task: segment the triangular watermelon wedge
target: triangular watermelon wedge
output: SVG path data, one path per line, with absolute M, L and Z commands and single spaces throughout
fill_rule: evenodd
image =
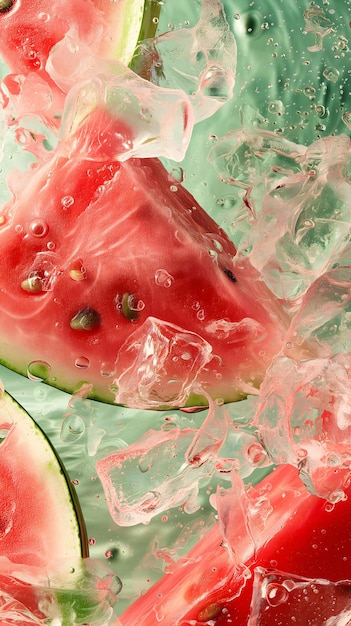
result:
M 92 142 L 92 160 L 81 159 L 78 152 L 69 159 L 63 156 L 65 146 L 60 144 L 47 163 L 26 174 L 22 186 L 14 191 L 15 197 L 2 209 L 0 227 L 0 359 L 3 364 L 21 373 L 39 377 L 53 385 L 72 392 L 82 383 L 90 384 L 90 396 L 139 408 L 164 408 L 196 403 L 207 404 L 206 395 L 225 400 L 236 400 L 256 390 L 272 358 L 282 347 L 288 322 L 282 304 L 272 295 L 247 259 L 237 259 L 234 244 L 181 185 L 169 175 L 159 160 L 134 158 L 121 162 L 107 159 L 126 130 L 116 118 L 109 121 L 107 114 L 95 108 L 78 128 L 77 145 L 87 138 Z M 96 144 L 102 147 L 103 156 L 100 161 Z

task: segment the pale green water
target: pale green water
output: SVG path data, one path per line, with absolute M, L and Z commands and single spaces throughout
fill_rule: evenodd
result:
M 236 242 L 238 228 L 232 223 L 243 216 L 241 188 L 220 183 L 213 167 L 206 158 L 216 139 L 230 130 L 246 127 L 270 131 L 300 144 L 308 145 L 320 137 L 343 133 L 350 134 L 351 122 L 351 77 L 349 69 L 350 11 L 351 3 L 344 0 L 321 2 L 310 13 L 310 20 L 314 19 L 316 34 L 304 14 L 310 3 L 267 0 L 248 2 L 228 0 L 224 3 L 228 21 L 236 37 L 238 49 L 238 67 L 234 99 L 211 118 L 197 125 L 184 164 L 185 184 L 212 216 L 227 229 Z M 60 436 L 61 426 L 68 409 L 69 396 L 39 383 L 30 381 L 1 368 L 0 376 L 9 392 L 22 404 L 44 429 L 60 455 L 76 487 L 86 521 L 92 556 L 106 559 L 124 583 L 117 609 L 120 613 L 126 605 L 160 576 L 164 561 L 155 557 L 157 550 L 170 549 L 175 545 L 177 555 L 183 554 L 196 541 L 207 526 L 214 521 L 214 512 L 207 501 L 214 484 L 202 490 L 199 511 L 191 516 L 177 509 L 166 513 L 166 522 L 159 516 L 149 524 L 128 528 L 118 528 L 111 520 L 104 499 L 102 488 L 96 475 L 95 462 L 115 449 L 129 444 L 150 428 L 157 428 L 163 423 L 165 414 L 124 409 L 86 401 L 77 405 L 75 411 L 85 425 L 85 431 L 80 438 L 69 435 Z M 166 0 L 162 8 L 159 31 L 184 25 L 185 21 L 193 25 L 199 17 L 200 5 L 196 0 Z M 9 144 L 6 148 L 7 157 L 2 164 L 5 172 L 18 157 Z M 232 414 L 244 415 L 251 411 L 247 402 L 232 408 Z M 203 413 L 189 416 L 189 424 L 199 425 L 203 419 Z M 97 455 L 94 448 L 102 436 Z M 317 42 L 320 50 L 310 50 Z

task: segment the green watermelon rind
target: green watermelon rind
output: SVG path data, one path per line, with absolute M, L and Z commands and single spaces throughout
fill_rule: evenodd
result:
M 5 390 L 4 394 L 6 398 L 6 408 L 14 419 L 14 423 L 21 425 L 25 424 L 31 435 L 39 438 L 39 446 L 36 439 L 36 447 L 40 448 L 44 454 L 40 457 L 42 462 L 45 453 L 45 461 L 50 467 L 55 477 L 55 481 L 60 480 L 61 486 L 66 493 L 66 505 L 69 505 L 71 527 L 78 540 L 79 548 L 76 553 L 83 558 L 89 557 L 88 537 L 84 519 L 77 494 L 61 459 L 43 430 L 38 424 L 17 400 Z M 45 480 L 49 479 L 46 476 Z

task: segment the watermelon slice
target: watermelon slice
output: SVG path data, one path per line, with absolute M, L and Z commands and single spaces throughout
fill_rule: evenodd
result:
M 129 607 L 120 617 L 119 626 L 150 626 L 159 621 L 165 626 L 182 626 L 206 624 L 213 626 L 270 624 L 325 625 L 340 622 L 322 621 L 322 616 L 332 616 L 350 606 L 351 511 L 350 486 L 346 489 L 348 498 L 335 506 L 309 493 L 301 482 L 296 469 L 289 466 L 281 466 L 248 492 L 236 487 L 219 497 L 219 516 L 220 520 L 185 558 L 180 559 L 161 580 Z M 309 600 L 291 592 L 303 583 L 311 594 L 320 593 L 316 620 L 316 605 Z M 265 587 L 267 600 L 262 620 L 258 617 Z M 254 601 L 251 606 L 255 569 L 256 573 Z M 335 582 L 342 580 L 335 588 L 325 579 Z M 329 592 L 319 593 L 318 583 Z M 347 484 L 349 471 L 344 477 Z M 269 608 L 268 617 L 263 618 Z
M 75 37 L 84 41 L 91 45 L 98 56 L 119 58 L 123 63 L 128 64 L 134 52 L 142 25 L 145 0 L 120 0 L 116 1 L 94 0 L 76 0 L 72 2 L 65 0 L 30 0 L 3 0 L 0 4 L 0 19 L 1 31 L 0 54 L 13 72 L 25 75 L 32 72 L 38 73 L 48 79 L 46 72 L 46 65 L 51 48 L 69 32 Z M 150 8 L 146 16 L 149 28 L 156 25 L 150 19 Z M 143 33 L 147 32 L 144 24 Z
M 8 605 L 3 601 L 18 603 L 38 615 L 43 612 L 38 607 L 48 593 L 48 574 L 57 580 L 49 586 L 69 586 L 74 570 L 80 571 L 79 578 L 86 580 L 86 567 L 81 557 L 88 557 L 88 546 L 86 532 L 78 501 L 59 459 L 42 431 L 18 403 L 1 389 L 0 404 L 0 484 L 0 596 L 2 600 L 2 616 L 4 620 Z M 61 612 L 66 610 L 65 603 L 74 601 L 74 590 L 71 585 L 69 597 L 65 598 L 62 590 L 53 596 L 61 606 Z M 88 604 L 87 595 L 80 601 L 78 592 L 78 604 Z M 65 576 L 57 577 L 64 570 Z
M 121 162 L 107 160 L 130 130 L 95 108 L 82 123 L 72 141 L 76 147 L 89 142 L 91 160 L 82 159 L 77 148 L 70 159 L 64 157 L 65 145 L 61 143 L 49 162 L 29 173 L 11 201 L 3 207 L 0 219 L 0 285 L 1 293 L 0 320 L 0 359 L 3 364 L 25 375 L 29 374 L 70 392 L 83 383 L 91 385 L 89 396 L 140 408 L 162 408 L 196 403 L 207 404 L 206 394 L 226 400 L 236 400 L 257 389 L 271 359 L 281 348 L 288 322 L 282 304 L 275 299 L 246 259 L 237 259 L 234 244 L 178 182 L 172 178 L 157 159 L 131 159 Z

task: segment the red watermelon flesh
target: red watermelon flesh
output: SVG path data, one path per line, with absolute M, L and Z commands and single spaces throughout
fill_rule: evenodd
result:
M 346 487 L 347 499 L 334 506 L 309 492 L 298 477 L 298 471 L 290 466 L 280 466 L 257 486 L 248 490 L 227 490 L 219 515 L 220 523 L 216 524 L 185 557 L 169 568 L 169 572 L 122 614 L 115 626 L 153 626 L 157 620 L 165 626 L 198 626 L 205 624 L 213 626 L 276 625 L 319 626 L 340 623 L 326 620 L 329 615 L 331 620 L 342 611 L 351 608 L 350 596 L 351 516 L 350 486 Z M 257 587 L 262 581 L 263 574 L 270 589 Z M 349 483 L 349 472 L 345 471 L 345 482 Z M 297 593 L 303 582 L 305 592 Z M 328 584 L 328 579 L 333 582 L 340 581 L 339 585 Z M 311 599 L 317 592 L 317 605 Z M 256 580 L 254 588 L 254 572 L 256 568 Z M 263 607 L 257 606 L 259 598 Z M 299 576 L 308 579 L 301 582 Z M 250 605 L 254 596 L 255 604 Z
M 12 199 L 2 210 L 0 232 L 1 257 L 0 262 L 0 361 L 19 372 L 32 374 L 71 392 L 83 381 L 91 384 L 90 395 L 130 406 L 152 408 L 179 406 L 195 402 L 206 403 L 203 392 L 226 401 L 238 399 L 258 386 L 271 359 L 281 349 L 287 324 L 283 307 L 268 290 L 247 259 L 237 259 L 234 245 L 189 193 L 171 177 L 157 159 L 130 159 L 124 162 L 107 161 L 110 134 L 104 146 L 104 160 L 81 160 L 78 153 L 71 159 L 64 158 L 64 145 L 60 145 L 49 162 L 27 174 Z M 97 143 L 105 141 L 103 132 L 94 131 L 100 116 L 95 110 L 86 120 L 79 131 L 83 137 L 90 133 Z
M 94 55 L 101 58 L 116 58 L 128 65 L 133 55 L 143 21 L 144 0 L 76 0 L 72 2 L 65 0 L 4 0 L 0 5 L 0 54 L 12 73 L 4 77 L 4 86 L 0 91 L 5 104 L 9 95 L 11 99 L 22 93 L 25 104 L 23 110 L 14 112 L 15 117 L 32 113 L 39 115 L 50 128 L 58 128 L 66 93 L 55 82 L 54 73 L 47 63 L 55 44 L 68 37 L 73 61 L 75 48 L 79 48 L 80 43 Z M 150 36 L 156 27 L 150 15 L 145 15 L 147 23 L 143 30 Z M 62 63 L 61 71 L 70 77 L 71 67 Z

